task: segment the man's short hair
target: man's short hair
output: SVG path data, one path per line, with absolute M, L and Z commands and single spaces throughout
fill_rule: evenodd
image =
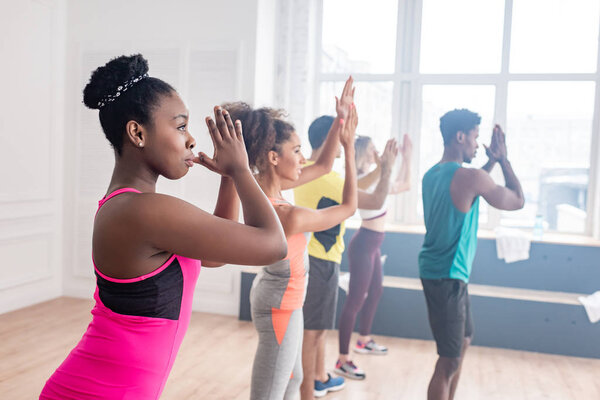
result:
M 309 140 L 311 146 L 313 150 L 315 150 L 321 147 L 325 140 L 334 120 L 334 117 L 326 115 L 323 115 L 314 120 L 311 124 L 308 130 Z
M 467 109 L 455 109 L 448 112 L 440 118 L 440 128 L 444 141 L 444 145 L 450 144 L 455 137 L 457 132 L 461 131 L 466 134 L 480 124 L 481 120 L 480 115 Z

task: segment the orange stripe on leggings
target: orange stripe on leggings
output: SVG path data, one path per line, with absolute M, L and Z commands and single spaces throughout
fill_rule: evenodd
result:
M 272 308 L 272 321 L 273 327 L 276 337 L 278 343 L 280 346 L 287 330 L 290 318 L 293 310 L 283 310 L 275 308 Z

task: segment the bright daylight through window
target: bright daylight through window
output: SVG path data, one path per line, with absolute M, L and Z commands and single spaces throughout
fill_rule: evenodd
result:
M 339 93 L 348 72 L 355 76 L 360 114 L 359 134 L 371 136 L 379 150 L 390 137 L 401 138 L 400 127 L 406 127 L 416 145 L 413 181 L 415 195 L 406 197 L 410 204 L 396 214 L 398 223 L 422 224 L 420 181 L 423 175 L 441 156 L 443 146 L 439 129 L 439 117 L 453 108 L 467 108 L 481 115 L 479 151 L 471 166 L 480 168 L 487 160 L 483 146 L 489 142 L 493 125 L 499 123 L 506 132 L 510 160 L 521 180 L 526 199 L 526 206 L 518 212 L 502 213 L 480 202 L 480 224 L 484 229 L 502 225 L 530 230 L 541 217 L 546 231 L 582 234 L 591 234 L 590 212 L 600 201 L 589 195 L 592 159 L 599 156 L 592 148 L 594 130 L 593 121 L 599 107 L 595 102 L 598 81 L 598 38 L 600 2 L 596 0 L 488 0 L 484 2 L 479 0 L 376 0 L 368 2 L 356 0 L 323 0 L 321 28 L 321 54 L 317 61 L 319 91 L 316 95 L 316 113 L 333 113 L 331 97 Z M 359 28 L 344 23 L 349 19 L 365 21 Z

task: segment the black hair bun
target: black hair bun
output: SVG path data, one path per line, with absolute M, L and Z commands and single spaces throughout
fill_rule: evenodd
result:
M 98 104 L 104 96 L 116 93 L 118 87 L 133 78 L 146 74 L 149 69 L 147 60 L 140 54 L 128 56 L 121 56 L 110 60 L 107 64 L 96 69 L 92 74 L 89 82 L 84 89 L 83 94 L 83 101 L 86 106 L 91 109 L 100 109 Z

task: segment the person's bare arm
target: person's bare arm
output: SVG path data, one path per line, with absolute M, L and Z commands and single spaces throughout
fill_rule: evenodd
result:
M 458 210 L 465 212 L 469 211 L 476 196 L 481 196 L 493 207 L 503 210 L 516 210 L 522 208 L 524 204 L 524 200 L 520 185 L 516 188 L 509 178 L 506 186 L 502 186 L 495 183 L 488 173 L 481 169 L 460 168 L 455 174 L 450 187 L 451 195 L 453 201 Z M 502 170 L 511 175 L 516 179 L 508 161 L 506 161 Z M 513 185 L 513 187 L 508 186 L 510 181 Z
M 480 195 L 492 206 L 501 210 L 517 210 L 522 208 L 524 204 L 524 197 L 519 183 L 509 162 L 506 160 L 500 163 L 506 180 L 506 186 L 499 185 L 494 182 L 487 172 L 480 170 L 473 170 L 472 184 L 475 190 L 475 195 Z
M 222 176 L 217 199 L 213 215 L 235 221 L 237 221 L 239 217 L 239 198 L 236 190 L 234 181 L 230 178 L 226 176 Z
M 411 185 L 411 171 L 412 149 L 412 142 L 408 134 L 404 134 L 403 141 L 400 151 L 402 155 L 402 161 L 401 166 L 399 172 L 395 181 L 392 185 L 390 192 L 392 194 L 397 194 L 410 189 Z
M 524 205 L 524 195 L 519 181 L 514 172 L 510 163 L 507 158 L 507 153 L 505 139 L 505 135 L 498 125 L 494 134 L 497 135 L 497 146 L 495 150 L 505 179 L 505 186 L 497 185 L 486 171 L 482 169 L 468 169 L 462 168 L 458 170 L 451 184 L 451 194 L 454 202 L 458 209 L 465 212 L 469 209 L 473 200 L 476 196 L 480 195 L 493 207 L 503 210 L 516 210 L 521 209 Z
M 492 170 L 496 163 L 496 161 L 490 158 L 489 158 L 485 165 L 480 168 L 489 174 Z
M 382 207 L 390 191 L 391 172 L 399 150 L 395 139 L 389 139 L 381 157 L 381 177 L 377 185 L 372 193 L 368 193 L 363 191 L 358 191 L 358 208 L 363 209 L 378 209 Z
M 314 164 L 303 167 L 299 179 L 294 181 L 286 180 L 282 182 L 282 189 L 285 190 L 297 187 L 320 177 L 330 172 L 338 152 L 339 140 L 339 135 L 348 116 L 350 108 L 353 103 L 354 90 L 353 86 L 353 77 L 348 77 L 339 100 L 336 96 L 336 109 L 337 115 L 332 125 L 322 146 L 322 150 Z
M 228 177 L 236 188 L 224 187 L 221 194 L 230 199 L 218 206 L 216 212 L 232 217 L 233 206 L 229 203 L 233 198 L 231 191 L 235 190 L 241 201 L 244 213 L 245 224 L 210 214 L 180 199 L 159 194 L 149 193 L 138 196 L 132 206 L 137 212 L 129 213 L 138 231 L 144 232 L 144 240 L 156 248 L 190 258 L 210 260 L 214 264 L 231 263 L 249 265 L 265 265 L 284 258 L 287 253 L 287 245 L 280 222 L 272 206 L 250 172 L 242 134 L 241 123 L 233 124 L 228 114 L 216 106 L 215 111 L 216 124 L 211 118 L 207 118 L 207 125 L 216 150 L 212 159 L 202 152 L 196 161 L 214 171 Z
M 511 199 L 512 201 L 508 203 L 506 208 L 500 208 L 506 210 L 515 210 L 523 208 L 525 200 L 521 185 L 508 159 L 504 158 L 499 161 L 500 166 L 501 166 L 505 181 L 505 187 L 510 190 L 516 199 Z
M 233 180 L 226 176 L 221 176 L 221 182 L 218 195 L 217 200 L 213 214 L 218 217 L 228 219 L 237 222 L 239 217 L 239 198 Z M 205 267 L 219 267 L 225 264 L 210 261 L 208 260 L 203 260 L 201 264 Z
M 502 210 L 515 210 L 520 209 L 524 206 L 525 200 L 520 182 L 513 170 L 511 165 L 507 158 L 506 135 L 498 124 L 494 128 L 493 137 L 496 141 L 492 140 L 492 147 L 491 149 L 494 157 L 500 165 L 501 167 L 505 182 L 505 188 L 511 191 L 511 195 L 502 195 L 501 198 L 508 197 L 503 201 L 499 202 L 500 206 L 496 206 L 490 202 L 491 205 Z M 491 201 L 495 202 L 499 200 L 495 198 Z M 484 194 L 482 192 L 483 197 L 489 202 Z
M 488 173 L 490 173 L 496 164 L 500 156 L 498 153 L 498 137 L 501 130 L 500 126 L 497 123 L 494 127 L 490 146 L 483 145 L 485 149 L 486 155 L 488 156 L 488 160 L 482 169 Z
M 345 180 L 343 189 L 342 204 L 317 210 L 286 205 L 277 207 L 277 212 L 281 220 L 286 235 L 290 236 L 297 233 L 310 232 L 316 232 L 328 229 L 340 223 L 355 213 L 357 205 L 356 170 L 354 152 L 354 136 L 358 119 L 355 108 L 353 107 L 340 138 L 345 154 Z
M 366 175 L 358 179 L 357 186 L 359 190 L 367 190 L 380 179 L 381 175 L 381 165 L 378 163 L 377 167 Z

